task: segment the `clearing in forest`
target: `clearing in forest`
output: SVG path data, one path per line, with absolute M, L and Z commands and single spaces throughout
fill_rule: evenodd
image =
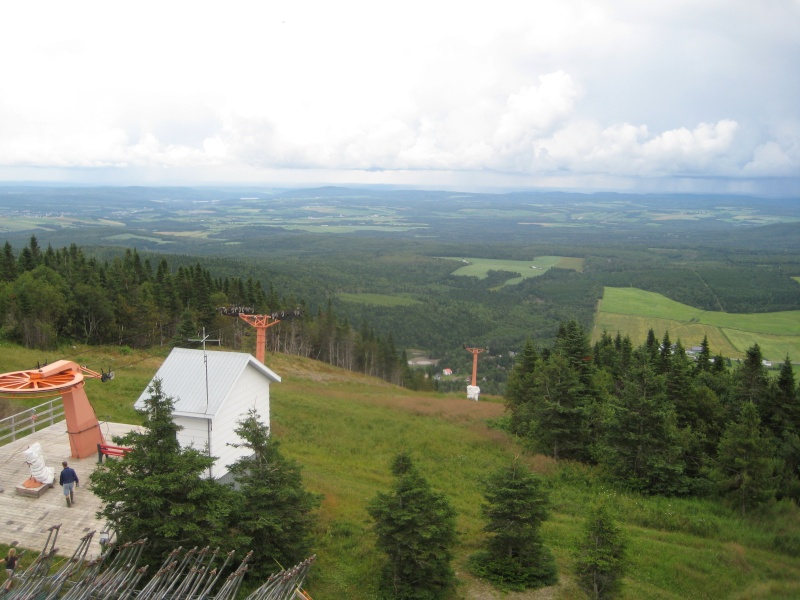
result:
M 621 288 L 605 287 L 603 298 L 598 305 L 593 332 L 593 341 L 598 340 L 604 329 L 613 336 L 618 332 L 629 335 L 634 346 L 644 342 L 651 327 L 660 340 L 666 331 L 673 342 L 680 340 L 686 349 L 701 344 L 703 336 L 707 336 L 712 353 L 736 359 L 744 357 L 747 349 L 756 343 L 760 346 L 764 358 L 774 362 L 782 362 L 787 355 L 795 361 L 800 361 L 800 311 L 737 314 L 698 309 L 669 299 L 663 295 L 634 288 Z
M 503 285 L 515 285 L 525 279 L 542 275 L 549 269 L 554 267 L 579 271 L 583 271 L 583 258 L 554 256 L 539 256 L 530 261 L 479 258 L 471 257 L 438 257 L 461 262 L 462 266 L 454 271 L 452 275 L 463 276 L 472 276 L 481 279 L 488 277 L 490 271 L 502 271 L 521 274 L 520 276 L 506 280 Z

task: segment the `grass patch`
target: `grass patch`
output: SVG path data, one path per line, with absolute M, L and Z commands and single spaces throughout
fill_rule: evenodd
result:
M 583 265 L 583 259 L 577 258 L 554 256 L 540 256 L 531 261 L 489 259 L 469 257 L 462 258 L 446 257 L 437 257 L 460 262 L 464 265 L 455 270 L 452 274 L 458 276 L 472 276 L 481 279 L 487 278 L 490 271 L 503 271 L 520 274 L 520 277 L 512 278 L 506 281 L 504 285 L 514 285 L 526 279 L 542 275 L 549 269 L 554 267 L 572 269 L 582 271 Z
M 684 346 L 699 345 L 704 335 L 708 336 L 711 350 L 732 358 L 743 358 L 749 347 L 758 342 L 765 357 L 773 361 L 782 361 L 787 355 L 796 359 L 800 356 L 800 311 L 740 314 L 701 310 L 669 299 L 662 295 L 634 288 L 618 288 L 606 287 L 596 315 L 593 339 L 597 340 L 604 329 L 613 335 L 618 331 L 628 334 L 635 346 L 645 341 L 648 329 L 652 328 L 659 339 L 668 331 L 672 340 L 680 338 Z

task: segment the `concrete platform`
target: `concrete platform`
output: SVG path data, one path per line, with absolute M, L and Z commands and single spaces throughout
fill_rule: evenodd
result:
M 23 438 L 0 447 L 0 538 L 0 542 L 8 544 L 16 540 L 20 547 L 39 552 L 46 541 L 49 528 L 60 523 L 61 527 L 56 544 L 61 555 L 71 556 L 78 545 L 81 538 L 91 531 L 96 531 L 95 540 L 99 540 L 99 533 L 104 523 L 96 518 L 95 514 L 101 507 L 101 501 L 89 491 L 89 476 L 97 465 L 97 454 L 81 459 L 72 459 L 66 428 L 66 422 L 62 421 Z M 46 465 L 55 470 L 55 486 L 36 498 L 16 494 L 16 487 L 30 477 L 30 469 L 24 458 L 23 451 L 36 442 L 40 442 Z M 75 492 L 75 501 L 71 509 L 67 507 L 58 479 L 62 460 L 67 460 L 78 474 L 80 485 Z M 112 436 L 123 435 L 137 426 L 104 422 L 100 425 L 106 440 L 110 443 Z M 100 542 L 93 542 L 91 555 L 100 554 Z

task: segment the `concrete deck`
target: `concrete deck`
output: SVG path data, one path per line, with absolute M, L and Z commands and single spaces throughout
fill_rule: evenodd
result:
M 94 516 L 101 506 L 101 502 L 89 489 L 89 476 L 97 465 L 97 454 L 81 459 L 72 459 L 66 428 L 66 422 L 62 421 L 25 437 L 0 447 L 0 542 L 8 544 L 16 540 L 20 547 L 37 552 L 41 551 L 47 538 L 48 529 L 56 524 L 61 526 L 56 544 L 61 555 L 71 556 L 83 536 L 92 531 L 96 531 L 94 540 L 98 540 L 103 523 Z M 54 487 L 45 491 L 39 498 L 26 497 L 16 493 L 16 487 L 30 477 L 30 469 L 24 458 L 23 451 L 36 442 L 40 443 L 46 464 L 54 469 L 55 475 Z M 67 460 L 76 471 L 81 485 L 76 489 L 74 506 L 68 508 L 58 481 L 62 460 Z M 110 444 L 112 436 L 123 435 L 137 426 L 104 422 L 100 424 L 105 439 Z M 100 551 L 100 544 L 93 542 L 90 554 L 97 555 Z

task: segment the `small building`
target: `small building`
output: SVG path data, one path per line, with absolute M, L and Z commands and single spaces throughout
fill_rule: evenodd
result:
M 206 449 L 218 459 L 208 476 L 226 484 L 230 479 L 228 466 L 247 453 L 246 449 L 233 447 L 228 444 L 242 442 L 234 430 L 252 407 L 256 409 L 265 425 L 270 425 L 270 383 L 282 381 L 280 377 L 250 354 L 230 352 L 174 348 L 152 379 L 161 379 L 162 392 L 174 400 L 173 421 L 182 428 L 178 433 L 178 439 L 182 447 L 193 447 L 202 451 Z M 133 406 L 141 411 L 150 394 L 151 381 Z
M 453 373 L 452 369 L 448 368 L 444 368 L 442 372 L 444 376 L 451 376 Z

